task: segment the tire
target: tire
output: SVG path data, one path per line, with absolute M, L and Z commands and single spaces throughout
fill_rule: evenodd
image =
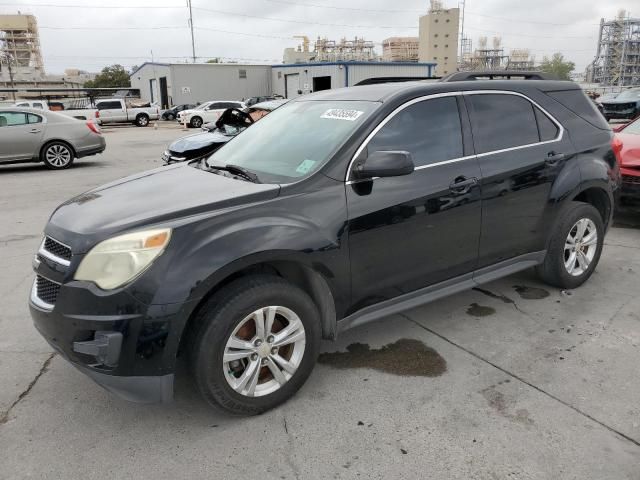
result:
M 599 261 L 603 246 L 604 236 L 604 223 L 598 210 L 590 204 L 579 202 L 571 202 L 559 219 L 549 242 L 546 258 L 542 264 L 537 267 L 537 272 L 543 281 L 553 286 L 566 289 L 572 289 L 581 285 L 591 276 Z M 581 238 L 580 233 L 581 227 L 585 227 Z M 591 236 L 595 232 L 595 241 Z M 573 246 L 570 239 L 574 241 Z M 576 247 L 579 251 L 575 252 Z
M 189 125 L 194 128 L 199 128 L 202 126 L 203 122 L 202 118 L 196 116 L 191 118 Z
M 170 113 L 166 115 L 166 120 L 171 121 L 173 121 L 175 119 L 175 115 L 171 113 Z
M 136 118 L 135 122 L 136 126 L 140 127 L 144 127 L 148 126 L 149 122 L 149 118 L 150 117 L 145 114 L 139 114 Z
M 304 383 L 314 367 L 318 354 L 321 334 L 319 313 L 313 301 L 303 290 L 275 275 L 255 275 L 234 281 L 215 294 L 205 303 L 197 314 L 188 344 L 190 364 L 195 382 L 203 397 L 214 407 L 235 415 L 256 415 L 273 408 L 293 396 Z M 260 335 L 255 318 L 250 317 L 258 311 L 265 313 L 264 319 L 273 318 L 271 334 Z M 229 346 L 232 338 L 252 347 L 236 350 Z M 280 332 L 289 340 L 296 340 L 288 343 L 277 337 Z M 279 367 L 281 359 L 287 360 L 287 368 Z M 273 371 L 274 366 L 280 372 L 278 381 Z M 258 337 L 264 338 L 264 343 L 258 344 Z M 268 315 L 269 308 L 273 310 L 276 315 Z M 249 378 L 242 387 L 242 379 Z M 293 331 L 286 332 L 287 327 Z
M 44 163 L 47 168 L 54 170 L 60 170 L 68 168 L 72 165 L 75 157 L 75 154 L 72 148 L 67 143 L 59 141 L 54 141 L 47 144 L 41 149 L 40 160 Z

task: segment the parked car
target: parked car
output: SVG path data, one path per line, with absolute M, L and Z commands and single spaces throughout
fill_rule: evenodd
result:
M 42 110 L 9 107 L 0 109 L 0 164 L 28 162 L 42 162 L 50 169 L 61 169 L 68 168 L 73 163 L 74 159 L 97 154 L 105 150 L 106 144 L 98 126 L 91 121 L 82 121 L 68 117 L 57 112 Z
M 190 109 L 196 108 L 196 104 L 182 104 L 173 107 L 164 111 L 161 116 L 162 119 L 171 121 L 176 119 L 178 113 L 185 110 Z
M 108 99 L 96 100 L 95 105 L 99 113 L 101 124 L 122 123 L 132 123 L 140 127 L 147 127 L 150 121 L 159 119 L 159 108 L 156 106 L 142 106 L 144 102 L 137 103 L 131 100 L 127 100 L 114 98 Z
M 67 109 L 62 102 L 47 102 L 43 100 L 19 100 L 13 106 L 24 108 L 31 108 L 39 110 L 51 111 L 55 111 L 67 116 L 82 120 L 91 120 L 96 124 L 100 125 L 101 124 L 99 112 L 94 106 L 88 105 L 84 108 L 80 109 L 76 108 Z
M 607 120 L 616 119 L 632 119 L 640 115 L 640 88 L 631 88 L 620 93 L 613 99 L 609 99 L 601 100 L 600 103 L 602 106 L 602 113 Z
M 619 159 L 622 178 L 622 185 L 620 195 L 620 199 L 622 203 L 640 202 L 640 116 L 637 119 L 630 123 L 616 128 L 616 137 L 620 151 Z
M 245 105 L 248 107 L 250 107 L 257 104 L 271 101 L 276 100 L 280 100 L 285 98 L 279 95 L 270 95 L 268 96 L 259 96 L 251 97 L 244 101 Z
M 235 108 L 240 109 L 245 108 L 245 104 L 243 102 L 233 101 L 210 101 L 204 103 L 193 109 L 188 109 L 178 113 L 178 123 L 185 123 L 189 126 L 195 128 L 200 128 L 204 123 L 215 122 L 222 113 L 229 108 Z
M 18 100 L 13 106 L 24 108 L 29 108 L 43 110 L 49 110 L 49 107 L 46 101 L 42 100 Z
M 287 102 L 287 100 L 274 100 L 269 102 L 265 102 L 242 110 L 234 108 L 227 109 L 221 115 L 216 122 L 207 123 L 201 127 L 203 131 L 199 133 L 183 137 L 171 143 L 162 155 L 162 159 L 166 164 L 170 164 L 197 159 L 210 155 L 227 142 L 251 125 L 265 116 L 278 107 Z
M 598 263 L 620 180 L 610 127 L 576 84 L 564 81 L 528 80 L 461 80 L 468 72 L 439 83 L 392 83 L 322 91 L 292 100 L 201 161 L 180 163 L 118 180 L 69 200 L 55 210 L 45 228 L 29 304 L 37 329 L 64 357 L 104 387 L 132 401 L 170 400 L 178 352 L 186 358 L 199 389 L 208 403 L 236 414 L 257 414 L 284 402 L 302 386 L 315 365 L 321 338 L 334 339 L 340 332 L 534 266 L 544 281 L 563 289 L 577 288 L 590 277 Z

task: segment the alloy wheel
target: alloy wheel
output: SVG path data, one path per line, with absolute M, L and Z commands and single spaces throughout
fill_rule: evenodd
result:
M 565 242 L 564 251 L 564 261 L 565 267 L 568 273 L 573 276 L 579 276 L 585 273 L 588 269 L 593 260 L 597 250 L 598 242 L 598 232 L 595 224 L 590 218 L 582 218 L 577 221 L 570 230 Z
M 223 355 L 223 371 L 228 384 L 239 394 L 250 397 L 264 396 L 274 392 L 282 387 L 295 374 L 303 359 L 306 340 L 304 325 L 296 313 L 284 306 L 267 306 L 254 311 L 243 319 L 233 331 L 226 344 Z
M 47 162 L 54 167 L 58 168 L 62 168 L 66 166 L 71 162 L 72 156 L 70 150 L 66 146 L 58 144 L 54 144 L 47 148 L 45 155 Z

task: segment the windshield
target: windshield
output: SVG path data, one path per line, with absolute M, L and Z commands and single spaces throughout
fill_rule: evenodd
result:
M 615 98 L 618 100 L 623 100 L 640 99 L 640 89 L 635 89 L 631 90 L 628 90 L 621 93 Z
M 325 164 L 349 136 L 379 104 L 375 102 L 359 101 L 300 101 L 289 103 L 277 109 L 227 143 L 213 154 L 208 160 L 208 165 L 221 165 L 230 164 L 239 166 L 256 173 L 263 183 L 292 183 L 312 174 Z

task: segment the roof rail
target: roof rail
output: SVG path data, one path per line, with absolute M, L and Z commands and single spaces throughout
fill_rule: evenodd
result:
M 557 80 L 557 78 L 551 74 L 538 71 L 496 70 L 489 70 L 485 71 L 470 71 L 454 72 L 444 77 L 439 81 L 444 82 L 467 81 L 490 79 L 489 80 L 499 79 L 538 80 Z

